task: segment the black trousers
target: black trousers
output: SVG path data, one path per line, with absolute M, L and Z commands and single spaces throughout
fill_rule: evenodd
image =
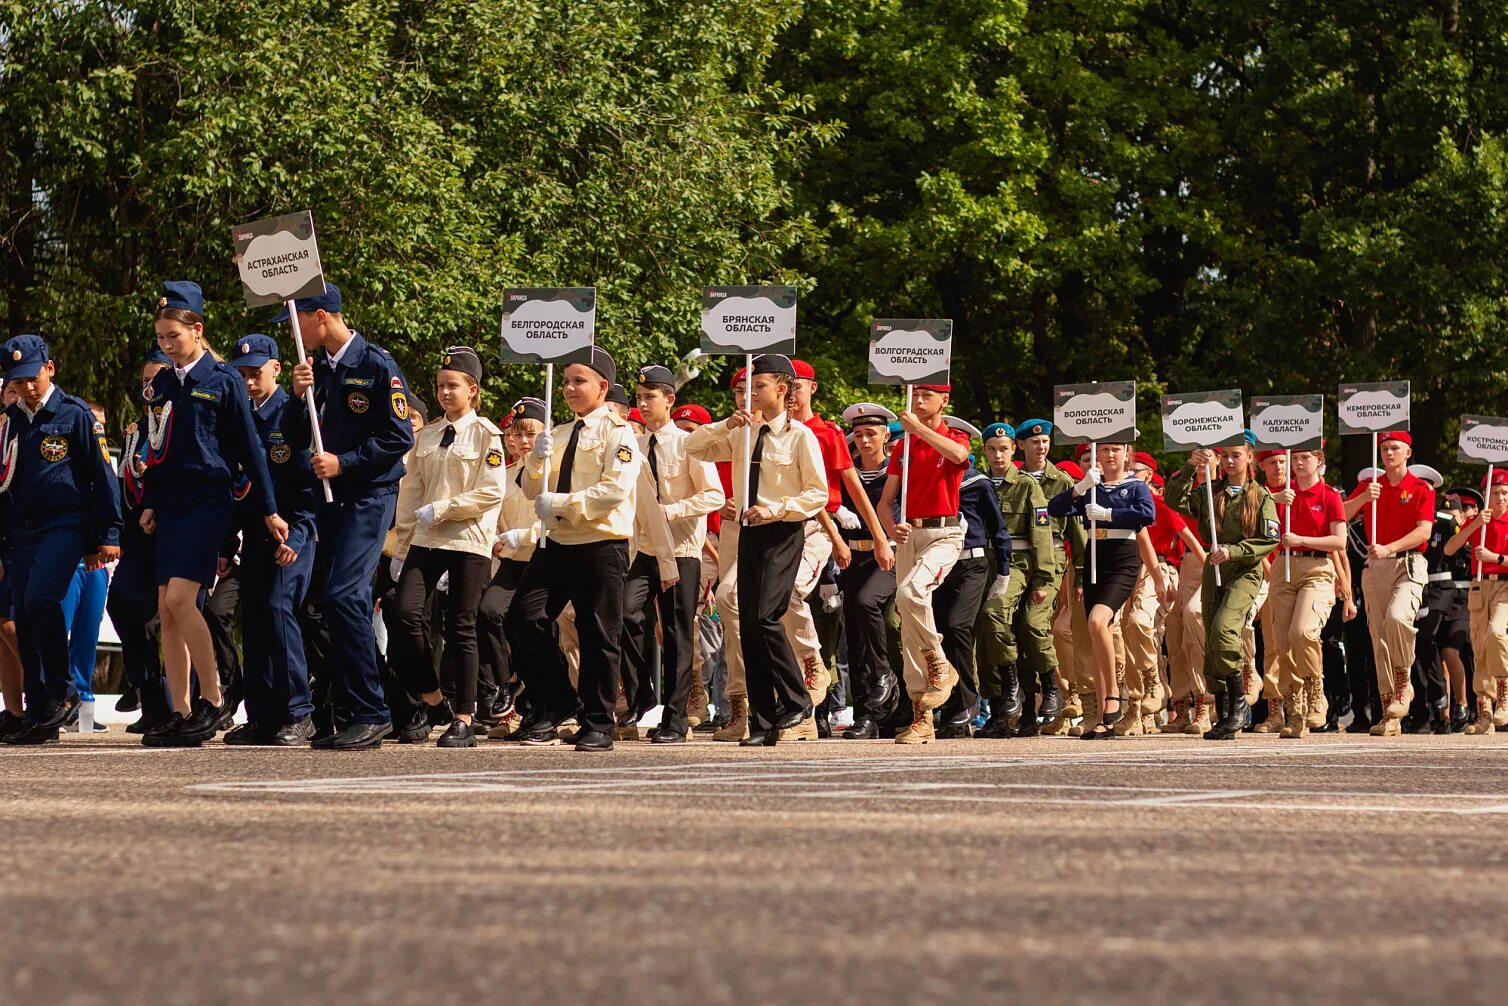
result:
M 241 578 L 239 565 L 233 565 L 229 574 L 216 580 L 203 605 L 203 612 L 217 662 L 220 685 L 230 698 L 238 701 L 244 693 L 242 661 L 234 639 L 239 606 Z
M 989 581 L 990 561 L 986 556 L 959 559 L 944 581 L 933 591 L 932 606 L 935 620 L 940 632 L 944 654 L 958 672 L 959 680 L 946 704 L 945 714 L 971 712 L 979 700 L 978 683 L 975 665 L 974 628 L 983 605 Z
M 678 581 L 669 591 L 662 590 L 658 562 L 652 554 L 640 553 L 630 567 L 624 584 L 622 646 L 623 650 L 622 683 L 632 711 L 637 699 L 647 691 L 644 677 L 653 674 L 653 668 L 645 660 L 647 627 L 646 608 L 649 601 L 654 602 L 662 632 L 661 667 L 664 681 L 661 727 L 684 735 L 689 729 L 687 707 L 691 686 L 696 612 L 699 595 L 701 566 L 698 558 L 676 558 Z
M 552 542 L 534 552 L 504 621 L 515 665 L 525 686 L 540 699 L 530 709 L 541 721 L 557 724 L 572 716 L 579 702 L 581 725 L 588 729 L 610 733 L 615 725 L 615 708 L 619 685 L 623 607 L 623 585 L 628 565 L 626 540 L 611 540 L 569 545 Z M 553 633 L 553 623 L 568 602 L 573 605 L 580 644 L 580 667 L 577 691 L 571 689 L 565 662 Z
M 399 647 L 393 670 L 408 692 L 419 695 L 440 690 L 440 680 L 427 647 L 426 606 L 442 574 L 449 573 L 445 625 L 446 647 L 455 667 L 455 712 L 475 713 L 479 656 L 477 636 L 477 620 L 481 597 L 490 577 L 490 559 L 484 556 L 452 549 L 434 549 L 414 546 L 409 549 L 397 587 L 396 598 L 400 633 L 395 641 Z
M 900 686 L 890 663 L 885 609 L 893 600 L 897 588 L 894 570 L 880 570 L 872 552 L 854 552 L 850 565 L 840 573 L 847 664 L 854 698 L 855 719 L 867 718 L 880 722 L 889 711 L 891 698 Z
M 483 592 L 479 612 L 479 642 L 482 662 L 491 666 L 497 686 L 504 685 L 512 679 L 513 671 L 504 628 L 505 619 L 528 563 L 511 559 L 503 559 L 491 581 Z
M 768 731 L 784 715 L 799 709 L 810 710 L 810 696 L 806 689 L 804 675 L 795 658 L 781 621 L 788 609 L 802 553 L 805 534 L 804 523 L 785 521 L 739 528 L 737 584 L 742 649 L 748 692 L 751 732 Z
M 1362 722 L 1374 724 L 1380 721 L 1380 698 L 1378 693 L 1374 657 L 1364 606 L 1359 606 L 1359 612 L 1356 618 L 1343 626 L 1348 681 L 1353 714 Z

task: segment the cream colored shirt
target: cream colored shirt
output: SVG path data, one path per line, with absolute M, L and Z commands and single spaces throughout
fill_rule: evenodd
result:
M 519 547 L 500 549 L 496 558 L 527 562 L 534 552 L 539 536 L 539 521 L 534 512 L 532 501 L 524 494 L 521 487 L 523 472 L 522 462 L 517 462 L 506 468 L 504 482 L 505 495 L 499 514 L 497 528 L 498 534 L 515 529 L 524 531 Z
M 752 503 L 767 506 L 776 520 L 800 521 L 813 517 L 827 505 L 829 493 L 826 471 L 815 435 L 810 428 L 782 413 L 766 424 L 770 428 L 762 449 L 758 486 L 751 489 Z M 686 450 L 690 457 L 707 462 L 732 461 L 735 493 L 749 467 L 749 454 L 758 440 L 760 425 L 749 429 L 746 448 L 744 430 L 731 428 L 726 421 L 702 426 L 687 435 Z
M 455 439 L 449 447 L 440 447 L 444 431 L 453 424 L 443 419 L 426 425 L 419 433 L 406 461 L 407 471 L 400 484 L 396 518 L 396 556 L 405 558 L 411 546 L 461 551 L 490 557 L 503 494 L 503 458 L 500 431 L 492 422 L 472 412 L 455 423 Z M 435 507 L 435 521 L 427 527 L 418 525 L 414 512 L 429 503 Z
M 640 498 L 640 511 L 656 501 L 668 524 L 673 544 L 673 555 L 678 558 L 696 558 L 700 556 L 706 536 L 705 515 L 717 511 L 726 500 L 713 464 L 689 457 L 686 452 L 686 441 L 690 434 L 671 423 L 655 433 L 639 436 L 639 445 L 646 458 L 641 470 L 649 488 Z M 654 476 L 649 461 L 649 443 L 652 436 L 655 442 L 655 467 L 658 473 L 659 495 L 655 496 Z M 650 549 L 651 545 L 641 527 L 636 544 L 641 551 Z
M 574 458 L 570 492 L 554 504 L 552 517 L 546 519 L 546 533 L 550 541 L 571 544 L 630 539 L 634 531 L 634 489 L 642 459 L 629 424 L 604 404 L 579 420 L 584 421 Z M 554 426 L 549 486 L 542 485 L 542 462 L 531 454 L 525 460 L 524 494 L 532 501 L 543 491 L 555 493 L 559 480 L 561 464 L 575 421 Z

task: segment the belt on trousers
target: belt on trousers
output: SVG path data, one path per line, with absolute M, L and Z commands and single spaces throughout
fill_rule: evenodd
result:
M 1286 554 L 1294 557 L 1309 558 L 1329 558 L 1330 553 L 1319 550 L 1309 549 L 1289 549 Z
M 1472 582 L 1468 580 L 1464 581 L 1460 580 L 1451 580 L 1451 586 L 1456 589 L 1470 589 Z
M 1452 580 L 1452 574 L 1448 571 L 1444 572 L 1438 572 L 1429 574 L 1427 578 L 1428 582 L 1444 582 Z
M 961 552 L 960 559 L 984 558 L 986 551 L 984 547 L 966 549 Z
M 1091 532 L 1091 537 L 1100 540 L 1127 540 L 1136 538 L 1136 532 L 1128 529 L 1098 528 Z
M 852 551 L 861 551 L 867 552 L 875 550 L 875 542 L 871 539 L 865 539 L 863 540 L 851 540 L 846 543 Z
M 955 515 L 953 516 L 922 518 L 914 518 L 907 520 L 910 526 L 917 529 L 954 527 L 961 525 L 961 517 Z
M 1508 574 L 1501 573 L 1487 574 L 1480 574 L 1482 581 L 1508 581 Z

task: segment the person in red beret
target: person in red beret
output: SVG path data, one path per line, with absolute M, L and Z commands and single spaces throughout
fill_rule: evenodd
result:
M 1431 484 L 1407 471 L 1413 443 L 1406 431 L 1390 431 L 1378 435 L 1378 451 L 1383 467 L 1381 477 L 1362 481 L 1344 503 L 1347 521 L 1361 514 L 1369 545 L 1362 587 L 1372 640 L 1379 688 L 1384 708 L 1382 719 L 1371 728 L 1373 736 L 1397 736 L 1415 694 L 1409 677 L 1415 654 L 1416 620 L 1426 579 L 1425 554 L 1434 521 L 1435 491 Z
M 1465 732 L 1476 734 L 1494 733 L 1497 726 L 1508 724 L 1508 706 L 1503 693 L 1508 690 L 1508 553 L 1508 478 L 1508 471 L 1496 470 L 1490 480 L 1485 476 L 1482 481 L 1487 493 L 1486 508 L 1464 525 L 1445 545 L 1446 555 L 1453 555 L 1463 548 L 1471 549 L 1473 577 L 1468 602 L 1470 639 L 1476 660 L 1473 689 L 1477 697 L 1477 719 Z

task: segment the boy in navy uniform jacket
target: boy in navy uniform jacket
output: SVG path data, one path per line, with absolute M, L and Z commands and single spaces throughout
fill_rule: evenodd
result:
M 295 366 L 286 433 L 308 436 L 309 419 L 303 393 L 313 387 L 325 451 L 312 455 L 311 466 L 315 477 L 329 480 L 335 501 L 319 503 L 314 600 L 321 606 L 331 633 L 331 695 L 342 727 L 332 734 L 316 736 L 313 747 L 348 750 L 378 747 L 393 727 L 378 673 L 374 632 L 372 583 L 387 530 L 393 523 L 399 481 L 405 472 L 403 457 L 413 444 L 406 381 L 391 355 L 345 325 L 340 291 L 328 282 L 324 294 L 295 301 L 301 334 L 315 355 Z
M 25 672 L 26 728 L 4 738 L 7 744 L 30 745 L 55 742 L 74 695 L 62 601 L 80 561 L 95 569 L 118 558 L 121 521 L 118 488 L 101 439 L 94 435 L 94 417 L 85 401 L 66 394 L 51 382 L 55 369 L 47 344 L 39 335 L 21 335 L 0 346 L 5 381 L 16 381 L 20 399 L 5 409 L 6 427 L 0 439 L 0 486 L 12 497 L 1 534 L 8 541 L 11 563 L 8 571 L 14 596 L 18 643 Z

